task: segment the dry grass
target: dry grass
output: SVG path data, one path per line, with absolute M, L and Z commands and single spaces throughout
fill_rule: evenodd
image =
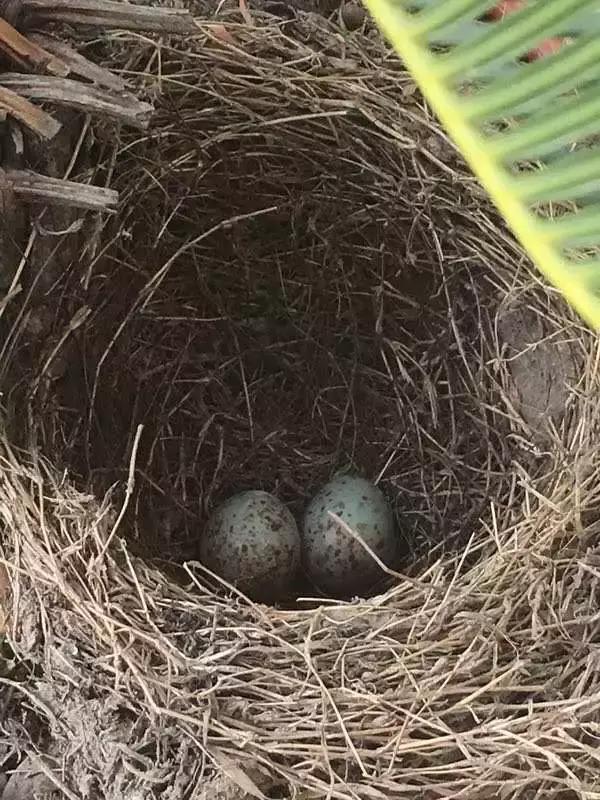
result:
M 14 303 L 4 352 L 10 354 L 9 431 L 28 408 L 28 455 L 4 443 L 0 476 L 0 516 L 13 591 L 11 642 L 32 673 L 14 684 L 2 718 L 6 751 L 35 750 L 72 796 L 124 797 L 439 798 L 600 798 L 598 755 L 597 588 L 596 343 L 537 282 L 416 96 L 411 83 L 374 35 L 346 36 L 314 16 L 283 24 L 256 13 L 253 27 L 227 15 L 203 27 L 196 42 L 157 45 L 131 36 L 112 41 L 103 58 L 150 94 L 161 89 L 153 133 L 115 141 L 114 132 L 98 130 L 89 177 L 119 189 L 124 203 L 118 217 L 85 241 L 65 273 L 46 280 L 45 308 L 53 307 L 53 337 L 39 353 L 31 353 L 31 322 L 41 310 Z M 224 595 L 193 559 L 204 514 L 224 495 L 249 485 L 275 490 L 299 512 L 309 494 L 336 469 L 350 466 L 378 479 L 395 505 L 408 546 L 406 573 L 379 597 L 347 603 L 296 603 L 290 611 Z M 543 444 L 515 409 L 498 322 L 516 304 L 543 321 L 549 342 L 570 340 L 584 369 L 569 398 L 569 408 Z M 163 571 L 131 550 L 177 561 Z M 18 714 L 36 717 L 36 733 Z

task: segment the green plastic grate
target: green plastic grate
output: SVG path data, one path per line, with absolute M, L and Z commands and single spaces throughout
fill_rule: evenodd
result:
M 368 8 L 409 69 L 423 93 L 506 220 L 539 269 L 591 325 L 600 329 L 600 0 L 533 0 L 501 19 L 490 19 L 490 0 L 424 0 L 406 3 L 401 0 L 365 0 Z M 532 61 L 526 55 L 556 36 L 561 44 L 554 52 Z

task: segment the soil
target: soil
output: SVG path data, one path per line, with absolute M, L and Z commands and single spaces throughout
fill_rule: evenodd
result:
M 498 333 L 509 376 L 509 399 L 515 411 L 521 416 L 533 438 L 539 444 L 547 443 L 553 427 L 558 427 L 566 414 L 570 392 L 577 379 L 577 364 L 572 345 L 569 341 L 556 335 L 550 335 L 542 315 L 530 308 L 517 306 L 510 309 L 501 316 L 498 323 Z

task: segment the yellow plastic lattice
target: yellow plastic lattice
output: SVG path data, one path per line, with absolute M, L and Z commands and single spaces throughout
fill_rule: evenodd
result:
M 499 21 L 484 21 L 492 3 L 488 0 L 365 0 L 368 8 L 405 63 L 436 113 L 536 265 L 590 324 L 600 329 L 600 1 L 600 0 L 533 0 Z M 562 44 L 558 51 L 530 63 L 523 56 L 551 37 L 560 37 Z

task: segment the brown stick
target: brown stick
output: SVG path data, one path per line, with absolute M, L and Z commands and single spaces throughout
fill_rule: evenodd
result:
M 93 63 L 61 40 L 38 33 L 29 35 L 30 40 L 43 48 L 48 52 L 60 58 L 70 70 L 71 75 L 84 78 L 97 85 L 102 86 L 117 92 L 124 92 L 127 87 L 123 80 L 111 72 Z
M 3 111 L 11 115 L 25 125 L 35 132 L 41 137 L 48 140 L 53 138 L 61 128 L 61 125 L 51 116 L 11 90 L 0 86 L 0 113 Z
M 34 21 L 53 21 L 110 28 L 116 28 L 165 34 L 190 34 L 198 31 L 190 12 L 183 10 L 141 6 L 110 0 L 22 0 L 23 7 L 30 12 Z
M 153 107 L 138 100 L 131 94 L 117 94 L 69 79 L 35 75 L 22 75 L 7 73 L 0 75 L 0 86 L 18 93 L 30 99 L 55 103 L 92 114 L 108 116 L 129 124 L 143 128 L 148 127 Z
M 24 69 L 47 72 L 56 76 L 65 77 L 69 74 L 69 68 L 65 63 L 35 43 L 27 39 L 5 20 L 0 18 L 0 50 L 11 60 Z
M 115 213 L 118 201 L 118 193 L 114 190 L 88 185 L 66 180 L 44 176 L 34 172 L 22 170 L 8 170 L 5 177 L 12 186 L 16 198 L 26 201 L 73 207 L 84 209 Z

